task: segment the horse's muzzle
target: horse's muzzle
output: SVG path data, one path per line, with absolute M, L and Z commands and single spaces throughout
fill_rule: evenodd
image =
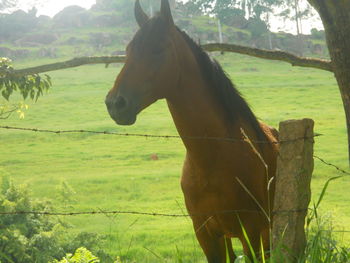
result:
M 113 97 L 109 95 L 106 98 L 105 103 L 107 107 L 109 113 L 111 117 L 117 124 L 122 125 L 131 125 L 135 123 L 136 119 L 136 112 L 133 108 L 131 104 L 125 97 L 121 96 L 117 96 Z

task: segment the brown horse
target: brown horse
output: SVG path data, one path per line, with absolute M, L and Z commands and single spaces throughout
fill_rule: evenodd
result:
M 236 257 L 233 251 L 230 237 L 236 237 L 241 240 L 245 253 L 251 257 L 250 246 L 257 255 L 260 250 L 260 237 L 263 242 L 264 249 L 269 250 L 269 212 L 273 202 L 273 181 L 268 188 L 270 179 L 275 173 L 277 146 L 271 142 L 275 140 L 274 131 L 263 123 L 259 123 L 245 101 L 240 95 L 217 62 L 212 60 L 200 47 L 174 25 L 168 0 L 161 0 L 161 13 L 149 19 L 142 9 L 138 0 L 135 1 L 135 16 L 140 28 L 128 46 L 125 65 L 116 79 L 114 86 L 107 95 L 106 103 L 110 116 L 120 125 L 132 125 L 135 121 L 138 113 L 159 99 L 166 99 L 175 124 L 187 151 L 181 182 L 187 209 L 191 216 L 197 238 L 207 258 L 210 263 L 226 262 L 227 251 L 232 263 Z M 252 143 L 243 140 L 242 129 Z M 245 237 L 242 228 L 246 232 L 250 245 Z M 262 159 L 267 163 L 267 170 Z

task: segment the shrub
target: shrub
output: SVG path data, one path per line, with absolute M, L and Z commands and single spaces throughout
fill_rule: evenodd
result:
M 7 177 L 3 177 L 0 189 L 0 212 L 7 213 L 0 216 L 0 262 L 5 263 L 20 262 L 33 263 L 31 262 L 42 263 L 52 261 L 63 257 L 66 253 L 74 251 L 81 246 L 85 246 L 92 250 L 97 252 L 99 256 L 104 259 L 104 262 L 113 262 L 110 258 L 99 246 L 103 245 L 103 240 L 98 234 L 82 232 L 77 235 L 69 234 L 66 224 L 64 224 L 56 217 L 51 217 L 34 213 L 20 213 L 27 211 L 51 211 L 51 203 L 48 201 L 39 201 L 31 199 L 27 186 L 17 186 Z
M 92 254 L 89 250 L 84 247 L 80 247 L 75 251 L 74 255 L 72 254 L 67 254 L 63 259 L 59 261 L 55 260 L 49 263 L 99 263 L 100 261 L 100 259 Z M 121 263 L 120 259 L 118 256 L 115 262 L 114 260 L 114 263 Z

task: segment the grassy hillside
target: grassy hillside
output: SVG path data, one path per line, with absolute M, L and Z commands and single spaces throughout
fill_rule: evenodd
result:
M 66 7 L 52 18 L 44 16 L 37 17 L 34 12 L 26 12 L 18 10 L 11 14 L 1 14 L 0 24 L 4 25 L 0 29 L 0 56 L 15 59 L 44 58 L 70 57 L 100 55 L 110 55 L 122 52 L 134 34 L 137 27 L 134 18 L 133 3 L 129 1 L 115 2 L 110 7 L 111 1 L 105 1 L 106 6 L 100 0 L 97 5 L 88 10 L 75 6 Z M 314 29 L 311 35 L 302 35 L 298 37 L 291 34 L 280 32 L 269 32 L 266 25 L 262 20 L 254 19 L 247 19 L 242 15 L 235 14 L 231 19 L 227 19 L 221 23 L 222 38 L 225 43 L 231 43 L 267 49 L 283 50 L 300 55 L 319 57 L 328 57 L 328 51 L 326 47 L 324 32 Z M 208 15 L 192 14 L 185 5 L 178 3 L 177 7 L 173 10 L 174 20 L 181 30 L 185 31 L 194 39 L 202 43 L 219 42 L 218 19 Z M 149 1 L 145 1 L 145 10 L 149 9 Z M 155 9 L 158 10 L 158 1 Z
M 86 134 L 63 135 L 1 130 L 0 167 L 18 183 L 28 184 L 35 197 L 52 199 L 57 211 L 116 210 L 130 210 L 181 214 L 185 211 L 179 181 L 184 155 L 184 148 L 178 139 L 152 139 Z M 217 57 L 256 113 L 262 120 L 276 127 L 281 120 L 308 117 L 315 120 L 315 132 L 324 134 L 316 138 L 315 154 L 346 169 L 348 168 L 345 121 L 340 96 L 332 74 L 324 71 L 292 67 L 284 63 L 260 60 L 238 55 L 227 54 L 223 56 Z M 109 117 L 104 104 L 104 99 L 121 67 L 112 65 L 106 69 L 101 64 L 59 71 L 51 73 L 54 85 L 49 93 L 30 106 L 25 119 L 20 120 L 14 116 L 10 119 L 1 121 L 1 125 L 10 125 L 54 129 L 85 129 L 135 133 L 168 134 L 177 134 L 164 100 L 157 102 L 139 115 L 137 123 L 132 127 L 117 126 Z M 121 215 L 112 216 L 96 215 L 67 217 L 63 218 L 73 225 L 71 231 L 86 231 L 95 232 L 107 236 L 106 249 L 116 255 L 120 255 L 124 262 L 168 262 L 175 262 L 178 254 L 187 262 L 205 262 L 195 239 L 190 219 L 129 215 Z M 331 183 L 321 208 L 321 213 L 332 219 L 335 230 L 350 230 L 350 198 L 346 188 L 350 183 L 350 177 L 345 177 Z M 312 183 L 313 201 L 317 199 L 322 188 L 327 179 L 340 173 L 316 160 Z M 77 202 L 67 206 L 57 201 L 57 187 L 63 179 L 75 189 Z M 21 62 L 18 66 L 25 66 L 43 64 L 46 60 Z M 341 242 L 350 243 L 349 233 L 337 233 Z M 154 161 L 150 156 L 156 152 L 160 160 Z

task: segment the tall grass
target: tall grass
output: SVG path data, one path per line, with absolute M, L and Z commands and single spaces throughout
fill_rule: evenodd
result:
M 306 219 L 306 233 L 307 241 L 304 253 L 302 255 L 298 256 L 291 254 L 294 252 L 288 250 L 283 244 L 278 244 L 271 253 L 271 257 L 266 259 L 263 246 L 261 241 L 261 248 L 260 255 L 256 254 L 251 246 L 247 235 L 243 225 L 241 225 L 244 236 L 247 241 L 251 254 L 251 258 L 244 256 L 239 258 L 236 262 L 257 263 L 261 262 L 276 263 L 286 263 L 290 262 L 305 263 L 350 263 L 350 247 L 343 245 L 339 241 L 339 237 L 335 234 L 343 231 L 334 231 L 332 223 L 332 218 L 326 215 L 321 215 L 318 211 L 328 187 L 331 182 L 342 177 L 341 175 L 336 177 L 333 177 L 327 180 L 316 203 L 313 204 L 313 208 L 309 210 L 308 216 Z M 269 239 L 273 239 L 271 235 Z
M 335 236 L 331 221 L 328 217 L 325 216 L 321 217 L 316 217 L 314 224 L 307 229 L 307 233 L 308 239 L 307 246 L 304 254 L 298 261 L 298 263 L 345 263 L 350 262 L 350 247 L 341 246 Z

